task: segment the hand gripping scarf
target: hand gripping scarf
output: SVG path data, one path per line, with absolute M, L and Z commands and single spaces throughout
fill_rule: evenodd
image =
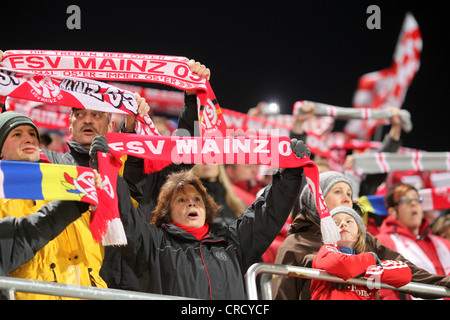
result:
M 297 101 L 294 105 L 293 115 L 302 114 L 301 106 L 306 103 L 313 103 L 315 106 L 315 115 L 320 116 L 328 116 L 340 120 L 345 120 L 358 119 L 362 120 L 377 119 L 387 119 L 392 118 L 393 114 L 390 110 L 386 109 L 358 108 L 348 108 L 335 106 L 322 103 L 313 102 L 307 101 Z M 408 110 L 402 109 L 398 111 L 401 117 L 402 127 L 405 132 L 410 132 L 412 128 L 411 116 Z
M 360 172 L 370 174 L 383 173 L 387 173 L 399 170 L 400 171 L 414 170 L 415 171 L 424 171 L 435 170 L 450 171 L 450 152 L 426 152 L 417 151 L 405 154 L 391 153 L 365 153 L 352 156 L 354 160 L 354 169 Z

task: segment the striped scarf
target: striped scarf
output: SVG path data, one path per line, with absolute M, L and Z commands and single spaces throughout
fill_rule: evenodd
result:
M 52 88 L 58 87 L 57 79 L 65 79 L 71 77 L 112 81 L 138 81 L 165 84 L 181 90 L 197 90 L 199 109 L 199 118 L 202 124 L 202 134 L 213 135 L 220 134 L 225 135 L 226 125 L 220 107 L 208 80 L 202 79 L 190 71 L 189 61 L 186 57 L 145 54 L 77 51 L 25 50 L 9 50 L 4 53 L 3 60 L 0 64 L 6 72 L 5 68 L 30 72 L 36 75 L 29 75 L 46 84 L 50 84 Z M 25 99 L 42 102 L 60 104 L 58 96 L 47 98 L 38 92 Z M 123 101 L 123 95 L 116 93 L 114 102 Z M 0 95 L 5 95 L 15 96 L 13 91 L 5 93 L 0 90 Z M 5 77 L 6 86 L 10 86 L 9 78 Z M 88 92 L 93 94 L 97 92 L 88 88 Z M 123 102 L 130 103 L 131 97 Z M 88 107 L 88 103 L 84 103 L 83 107 Z M 0 80 L 0 88 L 4 84 Z M 52 95 L 56 94 L 54 89 Z
M 387 173 L 399 170 L 400 171 L 405 171 L 409 170 L 418 171 L 426 171 L 435 170 L 450 171 L 450 152 L 425 152 L 417 151 L 405 154 L 391 153 L 366 153 L 353 155 L 354 163 L 354 169 L 357 171 L 368 174 Z

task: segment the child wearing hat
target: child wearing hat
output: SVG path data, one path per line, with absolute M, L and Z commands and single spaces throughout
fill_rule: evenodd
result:
M 362 286 L 339 284 L 328 281 L 316 280 L 312 280 L 311 285 L 311 300 L 376 300 L 377 284 L 381 282 L 400 288 L 411 281 L 412 274 L 410 268 L 403 261 L 391 261 L 393 260 L 380 261 L 375 253 L 371 252 L 365 252 L 365 245 L 366 229 L 363 221 L 359 215 L 354 209 L 345 206 L 341 206 L 333 209 L 330 213 L 339 230 L 341 238 L 336 244 L 324 244 L 320 249 L 313 261 L 313 268 L 323 270 L 340 278 L 346 280 L 359 276 L 363 276 L 374 280 L 372 288 Z

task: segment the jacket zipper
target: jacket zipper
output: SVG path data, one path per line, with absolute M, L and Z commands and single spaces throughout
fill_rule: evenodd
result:
M 203 265 L 204 265 L 208 281 L 210 297 L 210 300 L 212 300 L 212 290 L 209 273 L 203 257 L 203 254 L 201 248 L 203 243 L 206 242 L 213 243 L 217 243 L 225 240 L 222 239 L 214 241 L 202 241 L 206 239 L 203 239 L 200 243 L 199 248 L 202 261 Z
M 91 273 L 93 269 L 92 268 L 88 268 L 89 277 L 90 277 L 91 286 L 96 287 L 97 287 L 96 282 L 95 284 L 94 278 Z

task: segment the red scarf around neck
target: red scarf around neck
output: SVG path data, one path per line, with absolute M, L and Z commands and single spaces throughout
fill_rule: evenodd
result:
M 201 227 L 198 228 L 194 227 L 189 227 L 178 223 L 172 222 L 172 224 L 176 226 L 193 235 L 197 240 L 201 240 L 206 237 L 209 237 L 209 234 L 207 234 L 209 230 L 209 225 L 210 224 L 206 223 Z

